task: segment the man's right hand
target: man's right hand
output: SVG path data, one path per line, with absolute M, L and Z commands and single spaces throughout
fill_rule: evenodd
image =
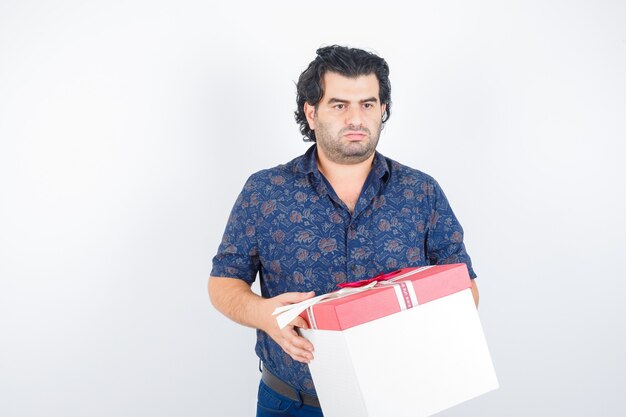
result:
M 298 334 L 296 328 L 308 328 L 307 322 L 303 318 L 299 316 L 282 329 L 279 328 L 276 318 L 272 314 L 275 309 L 282 306 L 297 303 L 313 297 L 315 292 L 304 293 L 298 292 L 290 292 L 279 295 L 275 297 L 263 300 L 260 306 L 260 317 L 263 317 L 263 322 L 260 329 L 264 331 L 294 360 L 304 363 L 309 363 L 313 358 L 313 345 L 306 339 Z
M 210 277 L 208 287 L 211 300 L 215 307 L 226 316 L 240 324 L 265 331 L 294 360 L 308 364 L 313 357 L 313 345 L 307 340 L 299 335 L 296 328 L 308 328 L 306 321 L 299 316 L 283 329 L 279 329 L 276 319 L 272 314 L 277 307 L 297 303 L 315 296 L 313 292 L 306 293 L 296 292 L 285 293 L 272 298 L 264 298 L 254 293 L 246 282 L 240 279 L 221 277 Z

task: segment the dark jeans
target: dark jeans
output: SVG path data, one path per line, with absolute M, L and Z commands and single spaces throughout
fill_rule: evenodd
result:
M 257 409 L 257 417 L 273 417 L 277 416 L 290 417 L 324 417 L 320 408 L 306 405 L 283 396 L 270 389 L 266 384 L 261 381 L 259 387 Z

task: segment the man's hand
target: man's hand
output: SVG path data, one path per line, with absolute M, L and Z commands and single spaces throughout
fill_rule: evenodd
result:
M 209 294 L 212 302 L 217 309 L 231 319 L 243 325 L 263 330 L 288 354 L 295 360 L 308 364 L 313 357 L 313 347 L 310 342 L 298 334 L 297 328 L 308 328 L 306 321 L 300 317 L 295 318 L 288 326 L 280 330 L 276 318 L 272 314 L 277 307 L 300 302 L 314 296 L 313 292 L 305 293 L 295 292 L 285 293 L 269 299 L 263 298 L 251 291 L 250 285 L 243 280 L 223 277 L 210 277 L 209 282 Z
M 306 321 L 301 317 L 297 317 L 285 327 L 281 331 L 275 317 L 271 315 L 276 308 L 286 305 L 301 302 L 314 296 L 313 292 L 306 293 L 290 292 L 268 299 L 264 299 L 260 306 L 260 315 L 264 320 L 259 328 L 264 331 L 293 359 L 300 362 L 309 363 L 313 358 L 313 345 L 306 339 L 298 334 L 296 328 L 308 328 Z

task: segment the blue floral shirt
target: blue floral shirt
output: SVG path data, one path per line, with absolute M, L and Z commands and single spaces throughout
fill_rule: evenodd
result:
M 439 185 L 432 177 L 387 158 L 376 152 L 372 168 L 352 214 L 317 168 L 316 145 L 312 145 L 305 154 L 286 164 L 255 173 L 248 179 L 233 208 L 221 243 L 213 260 L 212 276 L 237 278 L 252 284 L 258 273 L 262 297 L 271 297 L 287 292 L 303 292 L 314 291 L 317 295 L 333 291 L 339 283 L 364 279 L 401 268 L 438 264 L 466 263 L 471 277 L 476 277 L 463 243 L 463 231 Z M 256 353 L 271 372 L 297 389 L 314 394 L 315 390 L 307 365 L 293 360 L 264 332 L 257 330 Z

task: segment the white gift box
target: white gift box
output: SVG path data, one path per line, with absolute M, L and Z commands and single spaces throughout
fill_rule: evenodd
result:
M 424 268 L 402 270 L 402 289 L 390 289 L 395 283 L 386 283 L 385 288 L 371 290 L 372 284 L 364 293 L 335 297 L 324 306 L 324 301 L 309 308 L 307 316 L 318 329 L 301 330 L 301 334 L 313 343 L 315 358 L 309 366 L 325 417 L 417 417 L 428 416 L 498 388 L 498 383 L 470 288 L 471 284 L 465 265 L 432 266 L 426 272 Z M 388 309 L 381 300 L 382 291 L 397 295 L 398 312 L 341 330 L 323 330 L 323 307 L 336 309 L 338 315 L 345 315 L 354 318 L 362 307 L 365 315 L 371 316 L 371 310 L 379 304 L 384 311 Z M 369 294 L 378 298 L 377 304 L 368 303 Z M 441 297 L 442 289 L 456 291 Z M 417 305 L 407 308 L 402 299 Z M 466 289 L 458 290 L 460 279 Z M 342 308 L 334 308 L 331 304 L 343 304 Z M 319 309 L 319 318 L 315 318 L 315 308 Z M 444 276 L 438 279 L 438 267 Z M 407 293 L 406 283 L 410 283 Z M 428 300 L 421 304 L 420 299 Z

